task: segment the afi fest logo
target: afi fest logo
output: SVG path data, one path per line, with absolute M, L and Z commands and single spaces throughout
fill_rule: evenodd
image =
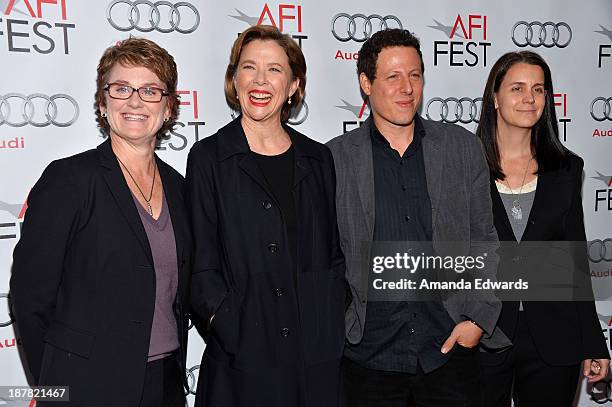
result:
M 608 63 L 610 60 L 605 58 L 612 58 L 612 30 L 608 29 L 603 25 L 599 24 L 599 30 L 593 31 L 608 39 L 603 41 L 603 43 L 598 44 L 598 68 L 602 68 L 602 63 L 604 62 Z M 602 41 L 602 37 L 598 38 Z
M 170 132 L 170 138 L 162 141 L 158 149 L 163 151 L 164 150 L 181 151 L 192 146 L 195 142 L 199 141 L 201 136 L 200 131 L 200 127 L 204 126 L 205 122 L 201 120 L 199 112 L 199 97 L 200 93 L 196 90 L 178 90 L 177 93 L 180 97 L 180 110 L 179 119 L 174 127 Z
M 23 218 L 27 209 L 27 202 L 22 204 L 16 204 L 0 201 L 0 241 L 8 239 L 17 239 L 21 229 Z
M 488 20 L 486 15 L 476 14 L 471 14 L 465 15 L 457 14 L 452 24 L 448 25 L 434 19 L 435 25 L 427 26 L 433 29 L 440 31 L 449 40 L 440 40 L 434 41 L 433 47 L 434 61 L 434 66 L 448 63 L 448 66 L 455 67 L 467 66 L 472 67 L 479 65 L 485 67 L 487 66 L 487 48 L 493 44 L 487 41 Z
M 567 140 L 567 131 L 568 123 L 571 123 L 572 119 L 568 116 L 567 93 L 553 93 L 554 106 L 558 107 L 557 112 L 558 121 L 560 126 L 561 132 L 560 136 L 562 136 L 563 141 L 566 142 Z
M 590 178 L 597 180 L 606 185 L 606 188 L 596 189 L 595 192 L 595 206 L 594 208 L 595 212 L 602 210 L 612 211 L 612 175 L 605 175 L 596 170 L 597 176 L 593 176 Z
M 404 29 L 401 21 L 396 15 L 386 15 L 372 14 L 368 15 L 359 13 L 351 14 L 342 12 L 335 15 L 331 21 L 331 33 L 336 40 L 344 43 L 349 42 L 353 43 L 360 47 L 362 43 L 371 37 L 375 33 L 382 30 L 395 28 Z M 345 61 L 356 61 L 358 58 L 358 52 L 354 50 L 344 50 L 338 49 L 335 54 L 334 59 Z
M 75 24 L 69 22 L 67 0 L 0 0 L 0 37 L 5 37 L 8 52 L 28 53 L 33 52 L 41 54 L 62 53 L 68 55 L 70 51 L 69 42 L 71 31 L 76 28 Z
M 349 102 L 344 99 L 340 99 L 341 105 L 337 105 L 334 107 L 350 112 L 355 118 L 355 120 L 344 120 L 342 123 L 342 133 L 345 133 L 354 129 L 362 125 L 369 115 L 370 111 L 368 104 L 367 96 L 361 104 L 354 104 Z
M 304 34 L 303 28 L 302 11 L 303 13 L 302 5 L 287 3 L 280 3 L 277 7 L 268 5 L 268 3 L 264 3 L 262 9 L 255 14 L 251 12 L 247 13 L 235 8 L 235 13 L 228 16 L 246 24 L 250 26 L 266 24 L 274 26 L 284 33 L 290 34 L 302 49 L 303 41 L 308 39 L 308 36 Z

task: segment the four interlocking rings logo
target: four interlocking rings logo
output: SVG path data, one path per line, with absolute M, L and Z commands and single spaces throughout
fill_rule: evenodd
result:
M 459 122 L 466 124 L 473 122 L 478 123 L 480 115 L 480 109 L 482 105 L 482 98 L 480 97 L 473 99 L 466 97 L 459 98 L 451 97 L 444 99 L 438 97 L 434 97 L 426 104 L 426 117 L 430 120 L 434 120 L 449 123 L 455 123 Z M 431 111 L 431 106 L 439 102 L 439 110 L 435 110 Z
M 4 95 L 0 95 L 0 126 L 4 124 L 13 127 L 21 127 L 29 124 L 35 127 L 45 127 L 52 124 L 59 127 L 67 127 L 75 123 L 79 115 L 79 106 L 75 99 L 66 94 L 58 94 L 51 96 L 38 93 L 26 96 L 18 93 L 8 93 Z M 63 99 L 69 102 L 71 106 L 70 111 L 72 115 L 70 119 L 66 121 L 58 121 L 59 109 L 56 100 Z M 14 116 L 18 116 L 21 112 L 21 120 L 16 121 Z M 62 113 L 63 108 L 66 103 L 62 101 Z M 21 103 L 15 103 L 16 100 L 21 100 Z M 17 112 L 12 116 L 10 113 L 14 111 Z M 37 102 L 37 100 L 44 101 L 44 103 Z M 42 104 L 42 111 L 38 112 Z M 62 116 L 67 116 L 63 113 Z M 44 120 L 42 120 L 44 114 Z
M 188 387 L 186 395 L 193 394 L 191 395 L 196 395 L 197 385 L 197 380 L 198 382 L 195 372 L 200 369 L 200 365 L 196 365 L 186 370 L 187 380 Z
M 519 21 L 512 28 L 511 36 L 513 43 L 519 47 L 528 47 L 526 46 L 538 47 L 542 46 L 549 48 L 556 46 L 560 48 L 564 48 L 569 45 L 572 39 L 572 31 L 570 26 L 566 22 L 554 23 L 549 21 L 542 23 L 538 21 L 531 22 Z M 518 27 L 526 27 L 518 31 L 517 30 Z
M 592 102 L 590 108 L 590 112 L 591 116 L 594 120 L 599 121 L 612 120 L 612 107 L 611 103 L 612 101 L 612 97 L 607 98 L 601 97 L 596 97 Z M 599 106 L 602 106 L 600 111 Z
M 369 16 L 362 14 L 358 14 L 350 15 L 346 13 L 338 13 L 333 18 L 331 22 L 331 32 L 336 39 L 343 42 L 353 40 L 357 42 L 363 42 L 370 38 L 373 33 L 373 21 L 379 22 L 379 30 L 383 30 L 389 28 L 398 28 L 403 29 L 402 24 L 398 17 L 391 15 L 383 16 L 374 14 Z M 397 27 L 388 27 L 391 21 L 397 22 Z M 344 24 L 338 24 L 337 28 L 336 24 L 339 19 Z
M 9 294 L 5 293 L 0 293 L 0 298 L 5 299 L 6 299 L 8 312 L 7 313 L 7 317 L 2 317 L 0 320 L 0 327 L 6 327 L 10 325 L 14 322 L 13 316 L 11 310 L 11 306 Z M 7 321 L 5 319 L 8 317 Z
M 602 240 L 600 239 L 589 241 L 588 246 L 588 257 L 591 262 L 598 263 L 604 261 L 608 262 L 612 261 L 612 238 L 607 238 Z
M 120 31 L 129 31 L 133 29 L 143 32 L 150 32 L 154 30 L 163 33 L 169 33 L 175 31 L 184 34 L 192 33 L 197 29 L 200 23 L 200 15 L 197 9 L 191 4 L 187 2 L 178 2 L 174 4 L 168 1 L 159 1 L 153 2 L 145 0 L 138 0 L 134 1 L 124 0 L 114 0 L 109 5 L 107 11 L 107 19 L 111 26 Z M 116 22 L 117 14 L 113 15 L 113 8 L 118 5 L 125 5 L 125 12 L 122 25 Z M 184 21 L 188 15 L 194 20 L 192 27 L 180 27 L 182 19 Z M 168 25 L 163 26 L 162 21 L 162 8 L 168 9 Z M 140 5 L 148 6 L 148 10 L 144 11 L 143 23 L 141 26 L 141 12 Z M 180 13 L 187 11 L 187 14 L 183 15 Z

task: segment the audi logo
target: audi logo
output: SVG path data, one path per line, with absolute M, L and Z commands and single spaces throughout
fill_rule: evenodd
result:
M 598 239 L 588 242 L 588 257 L 591 262 L 598 263 L 604 261 L 608 262 L 612 261 L 612 238 L 607 238 L 603 240 Z
M 198 377 L 197 379 L 195 372 L 200 369 L 200 365 L 196 365 L 186 370 L 188 388 L 186 394 L 186 395 L 193 394 L 191 395 L 196 395 Z
M 6 298 L 7 308 L 7 312 L 8 320 L 4 320 L 4 316 L 0 322 L 0 327 L 6 327 L 10 325 L 14 322 L 14 320 L 11 308 L 10 298 L 9 294 L 5 293 L 0 293 L 0 298 Z
M 45 127 L 52 124 L 58 127 L 67 127 L 75 123 L 79 115 L 79 108 L 75 99 L 66 94 L 57 94 L 52 96 L 48 96 L 40 93 L 32 94 L 27 96 L 19 93 L 9 93 L 4 95 L 0 95 L 0 126 L 5 124 L 11 127 L 21 127 L 29 124 L 35 127 Z M 56 101 L 61 99 L 68 101 L 70 106 L 67 111 L 72 115 L 69 120 L 61 121 L 57 119 L 62 109 L 62 117 L 67 116 L 64 114 L 66 102 L 62 102 L 62 108 L 60 109 Z M 12 104 L 11 101 L 16 99 L 21 100 L 21 104 Z M 18 116 L 21 112 L 21 118 L 12 116 Z
M 591 400 L 598 404 L 604 405 L 612 401 L 612 388 L 610 380 L 602 380 L 595 383 L 592 386 L 590 394 L 591 396 Z
M 482 105 L 482 98 L 480 97 L 473 99 L 467 97 L 459 98 L 451 97 L 444 99 L 438 97 L 434 97 L 426 104 L 426 117 L 430 120 L 434 120 L 449 123 L 455 123 L 459 122 L 466 124 L 473 122 L 478 123 L 480 114 L 480 108 Z M 435 110 L 431 111 L 432 105 L 439 104 L 439 110 Z M 480 102 L 480 106 L 476 105 Z
M 134 1 L 124 0 L 114 0 L 109 5 L 107 9 L 107 19 L 111 26 L 120 31 L 129 31 L 135 29 L 141 32 L 150 32 L 154 30 L 163 33 L 169 33 L 175 31 L 184 34 L 192 33 L 197 29 L 200 23 L 200 15 L 197 9 L 193 5 L 188 2 L 178 2 L 174 4 L 169 1 L 159 1 L 153 2 L 145 0 L 138 0 Z M 118 12 L 113 15 L 113 10 L 114 6 L 125 7 L 123 18 L 117 18 Z M 188 16 L 194 22 L 191 26 L 181 27 L 181 22 L 186 20 Z M 167 17 L 167 24 L 162 24 L 162 9 L 168 10 Z M 141 23 L 141 10 L 144 13 L 142 26 Z M 121 26 L 116 20 L 121 20 Z
M 612 97 L 606 98 L 602 97 L 598 97 L 593 100 L 591 104 L 590 111 L 591 116 L 594 120 L 599 121 L 612 120 L 612 107 L 611 103 L 612 101 Z M 598 108 L 601 104 L 601 112 Z M 598 102 L 602 102 L 600 104 Z
M 298 110 L 292 109 L 290 116 L 287 123 L 291 125 L 299 125 L 303 123 L 307 119 L 309 112 L 309 108 L 305 100 L 304 100 Z
M 338 13 L 333 18 L 331 22 L 331 32 L 336 39 L 343 42 L 353 40 L 357 42 L 363 42 L 370 38 L 373 33 L 373 21 L 379 22 L 379 30 L 384 30 L 390 28 L 396 28 L 403 29 L 402 24 L 398 17 L 391 15 L 383 16 L 375 14 L 367 16 L 363 14 L 358 14 L 350 15 L 346 13 Z M 389 27 L 389 22 L 393 22 L 397 23 L 397 27 Z M 339 19 L 342 24 L 337 23 Z
M 554 23 L 549 21 L 542 23 L 538 21 L 530 22 L 520 21 L 514 24 L 511 34 L 513 43 L 519 47 L 528 47 L 526 46 L 538 47 L 542 46 L 549 48 L 556 46 L 560 48 L 564 48 L 568 46 L 572 39 L 572 31 L 570 26 L 566 22 Z M 564 40 L 561 40 L 561 31 L 563 31 L 563 36 Z M 517 31 L 520 26 L 521 30 Z M 536 30 L 534 34 L 534 27 Z

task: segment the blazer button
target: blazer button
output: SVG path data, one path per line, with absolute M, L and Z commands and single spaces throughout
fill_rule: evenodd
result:
M 280 297 L 284 295 L 284 290 L 281 288 L 277 288 L 273 290 L 275 296 Z
M 271 202 L 267 200 L 263 202 L 262 203 L 262 207 L 263 205 L 264 209 L 269 210 L 272 206 Z
M 282 328 L 280 332 L 280 335 L 283 337 L 288 337 L 290 333 L 290 330 L 287 328 Z
M 273 243 L 270 243 L 267 247 L 270 253 L 275 253 L 277 252 L 279 248 L 277 244 Z
M 521 261 L 521 256 L 517 256 L 519 255 L 515 256 L 512 259 L 513 262 L 516 263 L 517 263 Z

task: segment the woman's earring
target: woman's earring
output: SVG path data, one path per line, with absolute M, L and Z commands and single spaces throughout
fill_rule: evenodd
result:
M 287 102 L 290 106 L 292 102 L 291 99 L 291 98 L 290 96 Z
M 106 112 L 102 112 L 101 115 L 101 117 L 106 118 L 107 117 L 107 113 Z
M 164 122 L 168 122 L 169 118 L 167 117 L 165 117 L 164 120 Z

